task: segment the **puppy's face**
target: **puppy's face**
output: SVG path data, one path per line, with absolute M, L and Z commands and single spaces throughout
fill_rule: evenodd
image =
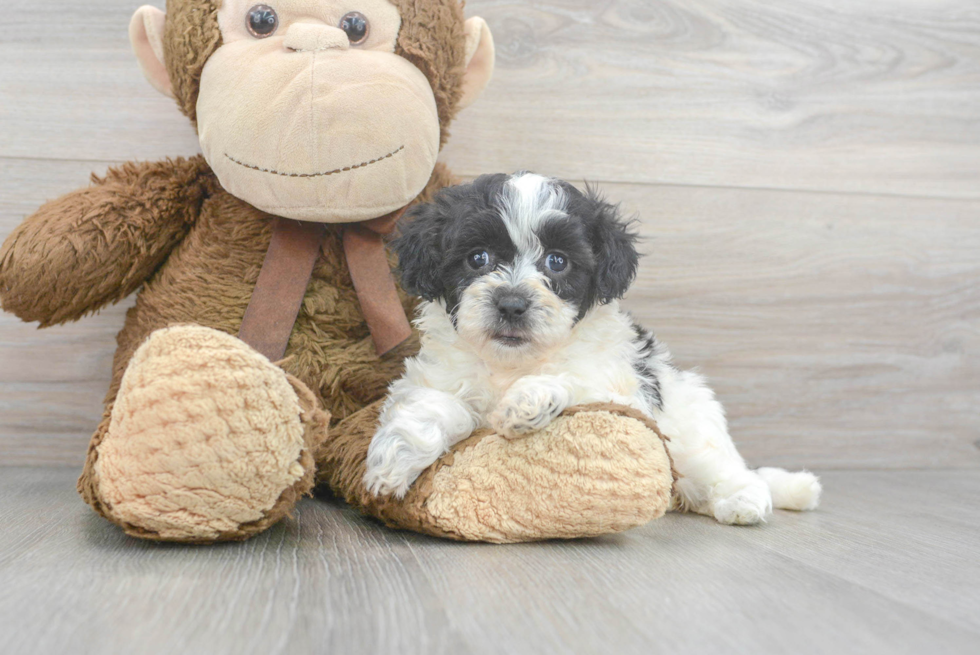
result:
M 469 184 L 443 189 L 431 204 L 414 207 L 406 217 L 400 236 L 394 243 L 405 289 L 431 301 L 442 301 L 460 336 L 490 360 L 520 360 L 564 343 L 577 321 L 596 305 L 623 296 L 636 273 L 637 255 L 634 236 L 615 208 L 591 190 L 584 194 L 565 182 L 525 173 L 513 175 L 486 175 Z

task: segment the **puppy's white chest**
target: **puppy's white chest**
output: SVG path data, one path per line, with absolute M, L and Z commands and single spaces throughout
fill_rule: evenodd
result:
M 491 401 L 486 410 L 492 409 L 507 392 L 520 380 L 529 376 L 540 375 L 542 366 L 528 366 L 518 369 L 510 368 L 502 370 L 490 370 L 487 375 L 484 383 L 490 393 Z

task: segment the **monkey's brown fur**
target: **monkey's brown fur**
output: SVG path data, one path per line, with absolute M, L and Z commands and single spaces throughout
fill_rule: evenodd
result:
M 13 232 L 0 252 L 0 281 L 4 309 L 43 327 L 77 319 L 144 286 L 119 335 L 107 405 L 112 402 L 122 374 L 136 347 L 154 330 L 177 323 L 194 323 L 236 334 L 249 301 L 271 237 L 270 216 L 224 192 L 202 156 L 141 164 L 129 163 L 93 179 L 93 185 L 46 204 Z M 338 420 L 382 396 L 388 382 L 400 371 L 402 359 L 416 347 L 410 342 L 378 361 L 374 353 L 345 262 L 341 240 L 342 226 L 327 225 L 329 233 L 287 348 L 284 369 L 315 391 L 318 400 Z M 395 0 L 403 15 L 398 50 L 426 74 L 435 94 L 444 136 L 455 112 L 463 70 L 463 17 L 461 4 Z M 169 0 L 165 41 L 166 60 L 178 106 L 194 121 L 201 72 L 207 59 L 222 44 L 216 16 L 219 0 Z M 444 165 L 438 165 L 419 201 L 423 202 L 454 180 Z M 415 303 L 402 292 L 403 304 L 410 313 Z
M 106 416 L 94 436 L 79 487 L 84 498 L 99 512 L 112 519 L 93 487 L 93 465 L 123 373 L 137 347 L 154 331 L 174 324 L 197 324 L 236 335 L 247 307 L 271 237 L 271 217 L 224 191 L 202 156 L 151 163 L 128 163 L 94 179 L 92 185 L 45 204 L 12 233 L 0 251 L 0 293 L 4 309 L 43 327 L 74 320 L 139 290 L 135 306 L 130 309 L 117 341 L 111 386 L 106 396 Z M 418 347 L 415 338 L 378 359 L 349 276 L 341 240 L 343 226 L 327 225 L 327 236 L 288 345 L 282 368 L 300 381 L 335 422 L 383 397 L 388 383 L 402 370 L 402 361 Z M 464 67 L 463 16 L 460 4 L 395 0 L 403 15 L 397 50 L 426 73 L 435 94 L 444 138 L 455 111 Z M 221 42 L 216 15 L 219 3 L 206 0 L 169 0 L 165 38 L 165 57 L 178 106 L 193 122 L 202 68 Z M 275 521 L 312 485 L 312 475 L 259 524 L 223 537 L 247 536 Z M 444 166 L 438 164 L 419 202 L 454 180 Z M 411 315 L 415 301 L 400 291 L 405 309 Z M 121 526 L 136 536 L 150 536 L 136 526 Z
M 98 491 L 98 449 L 109 430 L 112 409 L 125 371 L 138 347 L 154 332 L 172 325 L 193 324 L 236 335 L 250 298 L 271 238 L 271 216 L 224 191 L 202 156 L 151 163 L 128 163 L 92 180 L 92 185 L 45 204 L 10 235 L 0 251 L 0 296 L 4 309 L 44 327 L 77 319 L 139 290 L 119 335 L 104 418 L 93 437 L 78 488 L 87 503 L 135 537 L 167 538 L 120 519 Z M 545 525 L 538 532 L 517 530 L 518 537 L 504 537 L 424 518 L 424 499 L 417 490 L 403 503 L 369 501 L 355 472 L 361 469 L 377 408 L 356 413 L 382 398 L 390 381 L 401 372 L 403 359 L 417 349 L 417 338 L 378 358 L 349 276 L 341 240 L 343 226 L 327 225 L 327 236 L 281 364 L 296 390 L 305 431 L 305 448 L 299 461 L 306 473 L 259 519 L 208 537 L 184 536 L 179 541 L 206 541 L 247 538 L 281 519 L 314 484 L 314 455 L 320 460 L 317 475 L 338 494 L 392 525 L 458 538 L 500 540 L 576 535 Z M 436 99 L 443 144 L 460 97 L 465 54 L 462 6 L 458 3 L 433 0 L 392 0 L 403 16 L 396 49 L 427 76 Z M 165 37 L 165 59 L 177 104 L 193 122 L 203 64 L 222 43 L 216 17 L 219 1 L 169 0 Z M 626 522 L 601 524 L 623 529 L 656 517 L 666 509 L 671 481 L 669 464 L 653 464 L 629 488 L 653 498 L 668 497 L 632 514 Z M 439 164 L 418 201 L 425 201 L 453 180 L 448 170 Z M 405 310 L 412 313 L 415 301 L 399 291 Z M 517 485 L 513 493 L 519 506 L 521 493 L 538 491 Z M 573 487 L 569 493 L 588 493 L 590 486 Z M 454 450 L 459 452 L 476 442 L 469 440 Z M 451 465 L 452 455 L 438 466 Z
M 127 164 L 93 180 L 93 185 L 46 204 L 13 232 L 0 252 L 0 285 L 4 309 L 43 326 L 74 320 L 110 302 L 116 302 L 143 285 L 117 339 L 111 384 L 105 400 L 107 418 L 127 366 L 137 347 L 154 331 L 171 325 L 192 323 L 237 334 L 272 235 L 270 217 L 222 190 L 201 157 L 146 164 Z M 341 226 L 327 225 L 328 234 L 290 339 L 282 367 L 311 390 L 318 404 L 337 421 L 383 397 L 389 382 L 401 372 L 403 359 L 416 351 L 415 338 L 378 359 L 343 257 Z M 96 449 L 109 425 L 106 417 L 95 433 L 79 489 L 96 510 L 111 519 L 92 489 L 91 475 Z M 439 165 L 420 200 L 424 201 L 436 190 L 452 182 L 448 171 Z M 411 315 L 415 301 L 400 291 L 405 309 Z M 139 529 L 123 525 L 131 533 L 145 537 Z

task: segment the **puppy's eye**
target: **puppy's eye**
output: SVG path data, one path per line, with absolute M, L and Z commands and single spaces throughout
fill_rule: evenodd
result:
M 470 254 L 467 258 L 468 265 L 473 269 L 476 270 L 482 269 L 488 265 L 490 260 L 489 254 L 485 251 L 479 251 Z
M 341 20 L 339 26 L 347 35 L 351 45 L 357 45 L 363 43 L 367 38 L 370 30 L 370 26 L 369 22 L 365 16 L 359 12 L 348 12 Z
M 553 272 L 558 273 L 563 272 L 568 266 L 568 260 L 564 255 L 557 253 L 551 253 L 547 255 L 545 264 L 547 268 Z

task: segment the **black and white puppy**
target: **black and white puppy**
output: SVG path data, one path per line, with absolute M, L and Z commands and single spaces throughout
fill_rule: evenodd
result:
M 780 469 L 749 470 L 729 436 L 723 409 L 699 375 L 674 368 L 666 347 L 619 308 L 618 302 L 634 279 L 639 261 L 634 236 L 616 208 L 590 189 L 585 194 L 566 182 L 526 173 L 482 176 L 472 183 L 442 190 L 431 204 L 413 208 L 395 245 L 405 289 L 424 298 L 417 321 L 422 341 L 420 353 L 407 361 L 405 375 L 393 383 L 368 454 L 365 483 L 373 493 L 403 496 L 418 475 L 453 445 L 486 425 L 511 438 L 545 427 L 568 406 L 593 402 L 613 402 L 633 407 L 652 417 L 669 440 L 668 447 L 679 474 L 677 507 L 709 515 L 726 524 L 750 524 L 764 520 L 773 507 L 801 510 L 817 507 L 821 489 L 818 479 L 808 472 L 790 473 Z

